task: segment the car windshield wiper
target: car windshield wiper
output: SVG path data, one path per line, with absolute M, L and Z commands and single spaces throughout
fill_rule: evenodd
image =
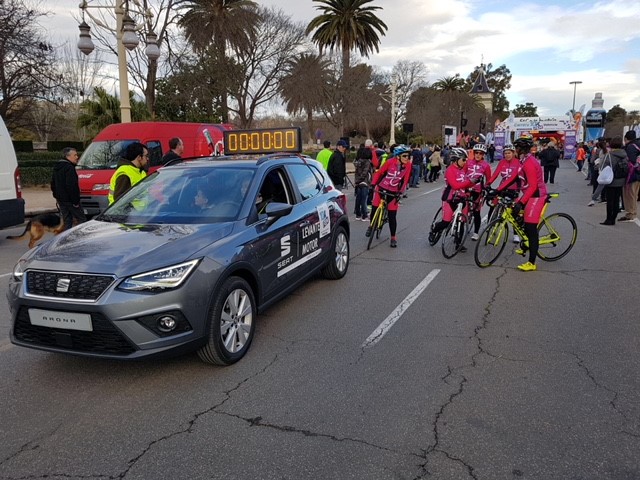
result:
M 123 215 L 122 215 L 100 214 L 96 219 L 96 220 L 108 222 L 119 223 L 124 223 L 125 221 L 128 217 L 124 215 Z

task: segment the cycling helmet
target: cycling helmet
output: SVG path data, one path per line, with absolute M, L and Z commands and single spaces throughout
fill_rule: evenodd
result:
M 478 143 L 473 146 L 473 150 L 474 152 L 479 151 L 485 153 L 487 153 L 487 147 L 485 144 L 481 143 Z
M 466 159 L 467 157 L 467 152 L 464 148 L 458 147 L 453 147 L 450 152 L 449 157 L 451 161 L 456 161 L 459 159 Z
M 514 142 L 514 146 L 518 149 L 527 152 L 534 146 L 533 139 L 530 135 L 523 135 Z
M 503 147 L 503 151 L 505 151 L 509 150 L 513 152 L 515 152 L 515 147 L 511 144 L 507 144 Z
M 404 145 L 398 145 L 394 148 L 393 152 L 393 156 L 396 157 L 397 157 L 404 153 L 409 153 L 411 149 Z

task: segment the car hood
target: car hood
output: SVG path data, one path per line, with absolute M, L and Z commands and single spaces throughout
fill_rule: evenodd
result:
M 68 271 L 73 272 L 114 274 L 119 277 L 150 270 L 182 262 L 188 259 L 196 257 L 198 252 L 209 245 L 224 238 L 230 234 L 233 228 L 233 223 L 194 225 L 127 225 L 93 220 L 82 224 L 71 230 L 64 232 L 30 253 L 25 268 Z

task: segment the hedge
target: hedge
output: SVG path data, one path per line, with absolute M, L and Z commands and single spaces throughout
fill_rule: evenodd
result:
M 33 152 L 33 142 L 31 141 L 24 141 L 12 140 L 13 147 L 16 152 Z
M 53 165 L 47 167 L 41 166 L 29 167 L 20 166 L 21 181 L 22 187 L 45 185 L 49 185 L 51 181 Z
M 83 142 L 71 141 L 47 141 L 47 152 L 57 152 L 61 157 L 62 153 L 62 150 L 67 147 L 75 148 L 76 150 L 80 151 L 84 150 L 85 147 Z

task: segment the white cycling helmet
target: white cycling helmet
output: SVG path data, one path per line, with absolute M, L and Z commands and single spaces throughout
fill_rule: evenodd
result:
M 467 157 L 467 152 L 464 148 L 458 147 L 453 147 L 450 152 L 449 157 L 451 161 L 456 161 L 459 159 L 466 159 Z
M 515 147 L 511 144 L 507 144 L 503 147 L 503 151 L 505 151 L 509 150 L 513 152 L 515 152 Z
M 485 144 L 481 143 L 478 143 L 473 146 L 473 152 L 480 151 L 484 153 L 487 153 L 487 147 Z

